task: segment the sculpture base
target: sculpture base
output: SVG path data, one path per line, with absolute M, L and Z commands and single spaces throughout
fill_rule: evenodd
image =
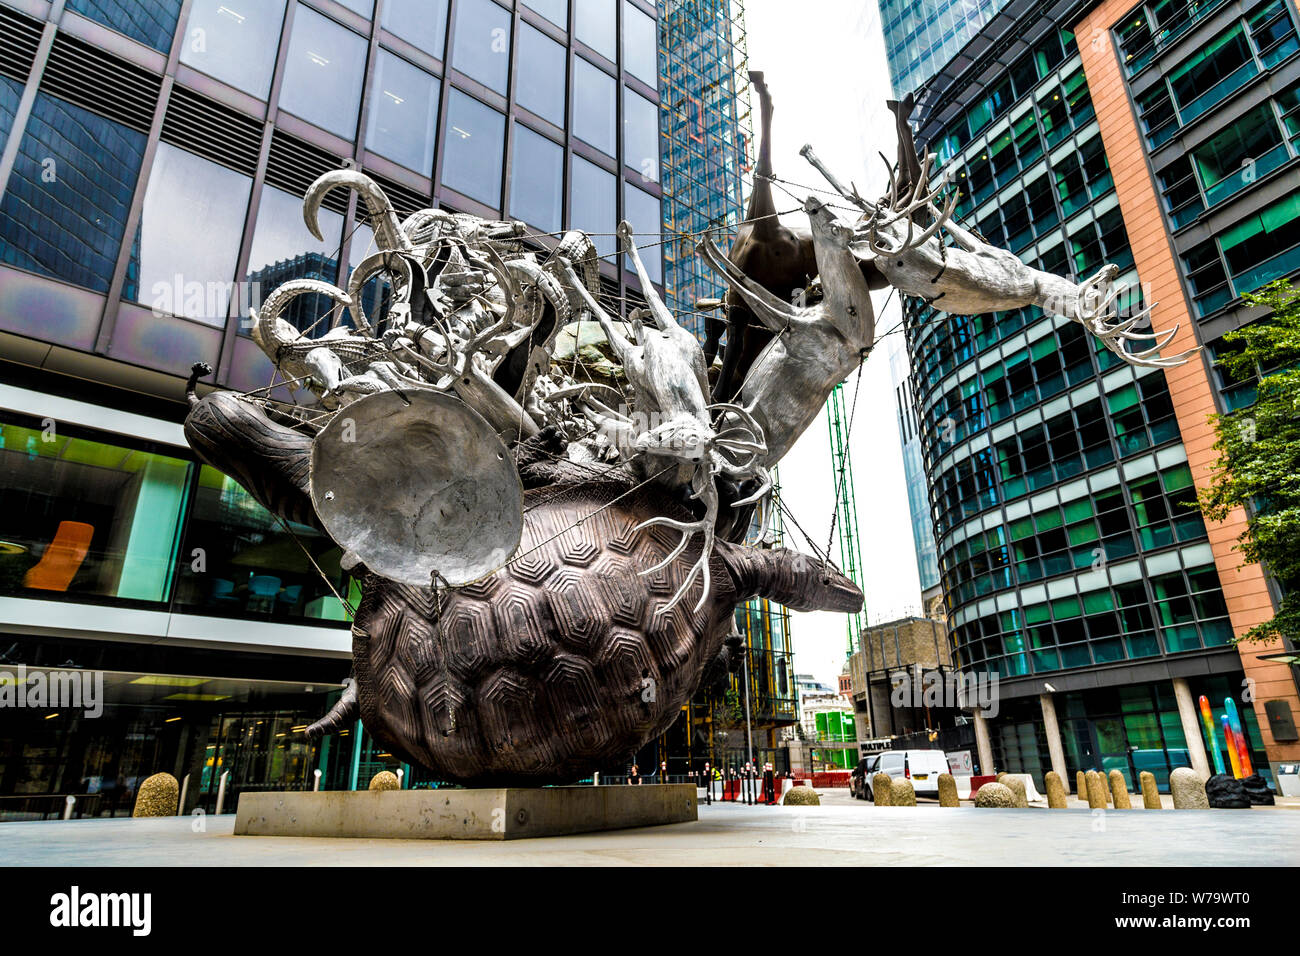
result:
M 697 820 L 697 788 L 688 784 L 381 791 L 272 792 L 240 794 L 236 815 L 234 835 L 359 838 L 370 839 L 512 840 L 678 823 Z

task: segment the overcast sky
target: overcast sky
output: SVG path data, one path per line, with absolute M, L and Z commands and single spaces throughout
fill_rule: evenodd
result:
M 793 5 L 789 0 L 745 0 L 750 69 L 763 71 L 774 101 L 773 158 L 775 176 L 824 189 L 825 183 L 797 152 L 807 142 L 841 181 L 853 181 L 865 196 L 881 195 L 887 180 L 878 152 L 894 157 L 896 146 L 893 118 L 884 103 L 891 95 L 878 11 L 873 0 L 820 0 Z M 896 408 L 885 345 L 881 343 L 865 363 L 850 442 L 868 621 L 872 623 L 919 611 L 920 593 L 899 440 Z M 820 548 L 825 549 L 835 503 L 827 417 L 824 411 L 779 466 L 782 495 L 787 507 Z M 791 613 L 796 671 L 812 674 L 833 686 L 846 660 L 847 634 L 844 614 Z M 895 328 L 900 318 L 897 296 L 876 294 L 878 334 Z M 798 531 L 787 522 L 786 545 L 808 550 Z M 778 209 L 791 209 L 800 203 L 778 190 L 775 199 Z M 856 380 L 852 375 L 845 387 L 846 414 L 853 405 Z M 806 190 L 789 187 L 801 201 Z M 838 541 L 831 554 L 839 561 Z M 755 126 L 759 106 L 754 96 Z

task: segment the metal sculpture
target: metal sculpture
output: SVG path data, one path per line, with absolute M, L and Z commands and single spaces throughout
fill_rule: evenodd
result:
M 876 337 L 871 291 L 887 283 L 960 310 L 983 311 L 1033 303 L 1080 321 L 1133 364 L 1171 364 L 1153 349 L 1131 355 L 1121 345 L 1138 337 L 1133 319 L 1117 317 L 1111 267 L 1081 285 L 1032 269 L 952 222 L 952 200 L 927 184 L 930 159 L 913 157 L 905 137 L 889 195 L 871 204 L 826 176 L 863 214 L 848 222 L 816 198 L 805 201 L 808 230 L 773 231 L 770 213 L 769 100 L 761 88 L 765 119 L 762 194 L 729 257 L 704 237 L 699 252 L 729 283 L 729 309 L 762 328 L 758 338 L 729 334 L 722 365 L 731 364 L 734 387 L 709 387 L 710 355 L 655 294 L 628 224 L 619 225 L 620 250 L 638 273 L 648 306 L 621 318 L 601 292 L 599 262 L 589 237 L 573 230 L 552 249 L 526 245 L 524 226 L 428 209 L 400 221 L 380 187 L 356 170 L 331 171 L 307 190 L 303 215 L 314 235 L 321 200 L 334 187 L 355 189 L 367 209 L 378 249 L 355 268 L 346 290 L 308 279 L 281 285 L 252 316 L 254 339 L 305 401 L 289 407 L 262 394 L 195 393 L 206 366 L 194 367 L 186 436 L 201 459 L 231 475 L 276 516 L 320 528 L 345 550 L 343 564 L 364 586 L 353 620 L 354 684 L 308 735 L 318 738 L 359 718 L 378 743 L 444 779 L 469 784 L 563 782 L 625 757 L 672 722 L 701 681 L 740 658 L 727 642 L 736 603 L 758 594 L 795 608 L 855 612 L 863 599 L 857 587 L 828 563 L 791 551 L 743 545 L 755 509 L 766 506 L 772 468 L 807 428 L 835 386 L 868 356 Z M 333 304 L 326 331 L 299 330 L 282 317 L 289 302 L 303 293 L 324 294 Z M 817 274 L 811 304 L 790 304 L 777 271 L 813 265 Z M 580 355 L 594 328 L 619 374 L 584 373 Z M 361 290 L 373 279 L 388 285 L 381 314 L 365 314 Z

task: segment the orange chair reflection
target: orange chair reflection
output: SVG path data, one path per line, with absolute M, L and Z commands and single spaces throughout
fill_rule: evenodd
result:
M 61 521 L 54 538 L 48 546 L 39 562 L 27 571 L 23 585 L 28 588 L 58 591 L 66 591 L 76 573 L 87 555 L 94 530 L 93 525 L 72 521 Z

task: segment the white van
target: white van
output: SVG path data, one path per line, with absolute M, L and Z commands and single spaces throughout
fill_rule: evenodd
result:
M 884 751 L 878 755 L 870 772 L 864 780 L 865 799 L 872 799 L 871 776 L 882 771 L 892 778 L 905 778 L 911 780 L 916 794 L 937 795 L 939 775 L 950 771 L 944 750 L 914 750 Z

